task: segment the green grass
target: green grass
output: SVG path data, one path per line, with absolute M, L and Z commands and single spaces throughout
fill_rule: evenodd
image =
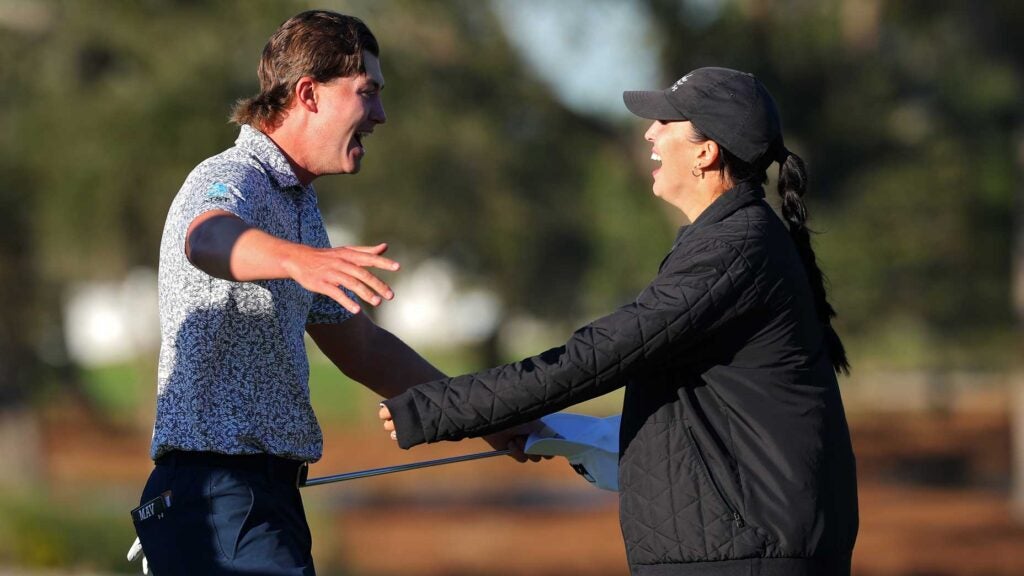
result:
M 89 396 L 94 405 L 109 417 L 116 420 L 134 412 L 143 402 L 151 400 L 156 384 L 155 367 L 152 362 L 140 361 L 118 364 L 86 369 L 82 370 L 82 381 L 84 390 Z
M 126 562 L 125 555 L 135 536 L 125 505 L 114 505 L 93 493 L 57 496 L 34 492 L 0 493 L 0 565 L 40 568 L 73 567 L 77 570 L 101 571 L 111 573 L 132 573 L 140 571 L 140 567 Z

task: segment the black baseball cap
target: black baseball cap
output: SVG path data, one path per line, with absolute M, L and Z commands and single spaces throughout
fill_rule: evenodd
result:
M 755 164 L 769 153 L 772 160 L 783 160 L 788 153 L 783 144 L 780 117 L 774 100 L 762 83 L 752 74 L 726 68 L 707 67 L 694 70 L 681 78 L 668 88 L 660 91 L 627 91 L 622 94 L 625 105 L 635 115 L 652 120 L 675 121 L 688 120 L 714 141 L 745 162 Z

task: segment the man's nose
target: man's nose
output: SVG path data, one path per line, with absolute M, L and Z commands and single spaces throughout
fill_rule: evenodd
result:
M 377 105 L 373 109 L 371 113 L 371 120 L 378 124 L 382 124 L 386 123 L 387 119 L 383 104 L 379 99 Z

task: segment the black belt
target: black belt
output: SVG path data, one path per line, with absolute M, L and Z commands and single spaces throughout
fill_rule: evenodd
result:
M 236 469 L 260 472 L 265 471 L 270 478 L 282 480 L 297 487 L 301 487 L 307 478 L 308 468 L 308 462 L 289 459 L 265 453 L 234 455 L 211 452 L 193 451 L 171 451 L 158 458 L 154 463 L 158 466 L 185 466 Z

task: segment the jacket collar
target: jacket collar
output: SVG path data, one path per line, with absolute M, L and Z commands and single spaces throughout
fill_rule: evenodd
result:
M 693 223 L 681 226 L 678 231 L 672 250 L 678 247 L 687 234 L 698 228 L 719 222 L 741 208 L 766 197 L 763 188 L 757 184 L 745 182 L 739 184 L 725 192 L 703 211 Z
M 299 181 L 286 157 L 277 145 L 264 133 L 248 125 L 242 125 L 240 133 L 235 143 L 237 147 L 251 152 L 259 163 L 263 166 L 267 173 L 279 188 L 290 188 L 295 187 L 304 188 Z
M 757 184 L 745 182 L 739 184 L 728 190 L 711 203 L 698 217 L 693 223 L 680 227 L 676 240 L 677 244 L 688 231 L 719 222 L 741 208 L 764 198 L 765 194 L 763 188 Z
M 744 182 L 737 185 L 724 193 L 702 212 L 693 223 L 693 227 L 700 227 L 719 222 L 741 208 L 764 198 L 765 194 L 762 187 L 757 184 Z

